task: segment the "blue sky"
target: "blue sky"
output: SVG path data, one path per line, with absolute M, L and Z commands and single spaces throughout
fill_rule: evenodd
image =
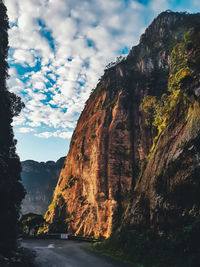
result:
M 95 86 L 106 65 L 121 55 L 126 55 L 131 47 L 137 44 L 140 36 L 155 17 L 161 12 L 165 10 L 196 12 L 200 12 L 200 0 L 194 0 L 189 1 L 183 0 L 141 0 L 135 1 L 129 0 L 21 0 L 4 0 L 8 10 L 10 24 L 9 37 L 10 51 L 8 60 L 10 67 L 10 77 L 8 84 L 10 90 L 21 96 L 26 106 L 19 117 L 15 118 L 13 125 L 16 137 L 18 141 L 17 150 L 22 160 L 31 159 L 39 161 L 56 160 L 67 154 L 71 136 L 76 125 L 77 120 L 91 91 Z

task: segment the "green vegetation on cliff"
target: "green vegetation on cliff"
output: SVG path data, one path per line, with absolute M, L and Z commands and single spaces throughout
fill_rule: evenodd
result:
M 65 191 L 64 190 L 72 188 L 73 185 L 74 187 L 74 185 L 77 180 L 78 179 L 71 174 L 68 178 L 66 183 L 63 189 L 61 190 Z
M 191 29 L 185 33 L 184 38 L 184 42 L 176 44 L 173 49 L 170 56 L 171 64 L 168 82 L 168 93 L 163 93 L 160 97 L 148 95 L 144 97 L 140 106 L 140 110 L 145 112 L 147 117 L 145 120 L 146 124 L 151 127 L 153 126 L 157 128 L 158 133 L 156 137 L 154 138 L 153 145 L 150 151 L 151 153 L 154 148 L 159 136 L 166 126 L 168 121 L 172 115 L 175 108 L 180 101 L 185 107 L 185 110 L 188 110 L 189 104 L 193 102 L 194 98 L 188 94 L 187 89 L 188 82 L 192 81 L 192 76 L 194 73 L 194 71 L 190 65 L 188 56 L 188 52 L 191 48 L 192 40 L 194 37 L 194 30 Z
M 67 216 L 66 209 L 66 204 L 62 194 L 59 194 L 54 197 L 52 203 L 49 205 L 48 210 L 45 215 L 43 219 L 48 220 L 49 215 L 53 212 L 54 215 L 53 220 L 51 223 L 46 222 L 40 227 L 38 231 L 38 235 L 48 233 L 46 232 L 55 233 L 65 233 L 67 232 L 68 222 L 70 220 Z
M 21 229 L 22 227 L 22 232 L 23 234 L 28 236 L 33 235 L 31 236 L 36 236 L 38 231 L 40 227 L 42 227 L 45 222 L 45 221 L 42 215 L 35 214 L 31 213 L 30 213 L 23 215 L 20 219 Z
M 200 232 L 200 220 L 197 219 L 189 225 L 178 228 L 174 231 L 173 236 L 171 236 L 163 232 L 158 232 L 152 229 L 143 229 L 131 227 L 132 228 L 125 227 L 119 232 L 114 234 L 108 239 L 100 243 L 94 244 L 94 249 L 104 254 L 118 258 L 118 259 L 130 262 L 135 267 L 180 267 L 198 267 L 199 251 L 198 247 Z

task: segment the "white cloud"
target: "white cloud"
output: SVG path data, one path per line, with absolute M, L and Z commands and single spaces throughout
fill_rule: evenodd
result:
M 8 87 L 13 89 L 11 90 L 17 94 L 21 93 L 20 92 L 20 91 L 24 91 L 25 85 L 20 79 L 15 69 L 15 67 L 14 69 L 13 67 L 9 69 L 9 73 L 10 79 L 8 81 Z
M 103 73 L 105 66 L 116 58 L 124 47 L 131 47 L 138 43 L 139 37 L 144 29 L 157 13 L 165 9 L 170 8 L 169 1 L 165 0 L 153 0 L 146 6 L 135 1 L 113 0 L 88 0 L 84 1 L 78 0 L 5 0 L 8 10 L 10 22 L 14 23 L 9 31 L 10 46 L 12 50 L 9 57 L 12 65 L 17 63 L 26 69 L 24 75 L 19 75 L 14 66 L 10 70 L 11 77 L 8 84 L 11 90 L 17 93 L 22 93 L 21 95 L 26 105 L 20 116 L 15 119 L 14 125 L 20 125 L 22 130 L 25 127 L 44 127 L 41 133 L 35 135 L 39 137 L 49 137 L 54 136 L 63 138 L 63 136 L 70 136 L 71 130 L 75 127 L 78 116 L 83 108 L 91 90 L 95 87 L 99 78 Z M 54 132 L 45 131 L 45 127 L 50 127 L 54 128 Z M 57 132 L 61 127 L 63 131 Z M 194 0 L 194 4 L 199 2 Z
M 26 50 L 19 49 L 15 50 L 15 51 L 13 55 L 13 59 L 14 59 L 16 63 L 22 63 L 20 64 L 25 65 L 27 64 L 31 66 L 29 67 L 34 67 L 37 61 L 34 59 L 34 55 L 32 54 L 30 50 Z
M 40 82 L 36 82 L 34 85 L 34 89 L 40 89 L 41 90 L 45 88 L 45 84 L 44 83 L 39 81 Z
M 18 16 L 18 14 L 19 10 L 17 1 L 5 1 L 7 7 L 9 19 L 11 21 L 9 22 L 16 23 Z
M 19 128 L 18 131 L 20 133 L 28 133 L 36 131 L 32 128 L 21 127 L 23 128 Z
M 12 125 L 15 126 L 25 125 L 26 123 L 26 118 L 22 113 L 20 116 L 16 117 L 14 117 Z
M 58 131 L 54 132 L 43 132 L 39 134 L 35 134 L 35 136 L 42 138 L 58 137 L 65 139 L 70 139 L 73 133 L 74 132 L 66 131 Z

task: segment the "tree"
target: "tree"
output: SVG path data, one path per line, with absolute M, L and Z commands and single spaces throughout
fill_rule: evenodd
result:
M 6 13 L 6 8 L 2 1 L 0 0 L 0 121 L 1 125 L 0 138 L 0 208 L 1 212 L 0 221 L 0 254 L 9 257 L 16 248 L 18 232 L 18 222 L 21 202 L 26 193 L 21 183 L 21 179 L 20 175 L 21 171 L 21 166 L 19 158 L 16 153 L 16 142 L 11 124 L 14 115 L 18 115 L 20 110 L 23 105 L 19 97 L 9 92 L 6 85 L 6 80 L 8 77 L 8 65 L 6 61 L 8 53 L 8 34 L 7 32 L 9 27 L 7 14 Z

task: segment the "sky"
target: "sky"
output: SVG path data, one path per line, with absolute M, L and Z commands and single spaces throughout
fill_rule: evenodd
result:
M 119 55 L 126 56 L 132 46 L 138 44 L 140 36 L 146 28 L 159 13 L 168 9 L 176 11 L 200 12 L 200 0 L 85 0 L 4 0 L 7 7 L 10 25 L 9 36 L 9 44 L 10 48 L 8 59 L 10 77 L 8 81 L 9 90 L 22 97 L 25 106 L 20 115 L 14 119 L 13 125 L 16 139 L 18 140 L 17 151 L 22 161 L 29 159 L 40 161 L 57 160 L 61 157 L 67 155 L 71 137 L 80 114 L 91 91 L 96 85 L 102 75 L 107 64 L 116 60 Z

